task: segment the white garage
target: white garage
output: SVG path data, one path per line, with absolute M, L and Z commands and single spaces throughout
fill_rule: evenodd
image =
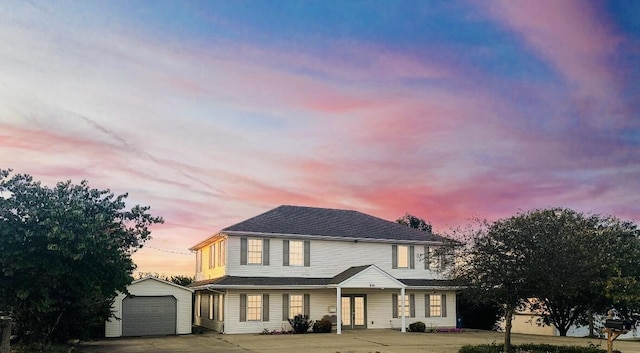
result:
M 188 288 L 152 277 L 147 277 L 132 282 L 127 288 L 129 295 L 119 293 L 112 307 L 115 317 L 107 321 L 105 325 L 105 337 L 165 335 L 187 334 L 191 333 L 192 290 Z

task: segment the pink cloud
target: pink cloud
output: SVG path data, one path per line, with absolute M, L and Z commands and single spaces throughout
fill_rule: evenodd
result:
M 604 5 L 598 3 L 575 0 L 555 1 L 551 0 L 531 1 L 512 1 L 500 0 L 489 4 L 489 11 L 509 28 L 521 36 L 533 51 L 546 60 L 571 83 L 571 89 L 576 90 L 575 103 L 595 127 L 604 123 L 588 113 L 595 107 L 589 103 L 592 99 L 605 100 L 609 106 L 603 109 L 610 115 L 607 124 L 613 123 L 612 118 L 620 118 L 611 112 L 621 109 L 618 98 L 623 79 L 613 63 L 614 56 L 624 39 L 614 31 L 599 7 Z M 482 2 L 481 7 L 488 6 Z

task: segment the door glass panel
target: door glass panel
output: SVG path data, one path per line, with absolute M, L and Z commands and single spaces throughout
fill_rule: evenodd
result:
M 341 299 L 342 301 L 341 306 L 342 324 L 345 326 L 350 326 L 351 324 L 351 298 L 349 297 L 342 297 Z
M 365 324 L 365 314 L 364 297 L 354 297 L 354 325 L 359 326 L 364 326 Z

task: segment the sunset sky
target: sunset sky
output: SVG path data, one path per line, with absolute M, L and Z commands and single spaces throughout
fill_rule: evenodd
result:
M 430 221 L 438 233 L 466 224 L 474 217 L 497 219 L 530 209 L 561 206 L 588 213 L 612 214 L 631 221 L 640 222 L 640 1 L 275 1 L 11 1 L 0 1 L 0 167 L 32 175 L 49 186 L 60 180 L 89 181 L 91 186 L 129 194 L 129 203 L 152 206 L 151 214 L 163 216 L 167 223 L 153 228 L 153 239 L 135 257 L 140 271 L 193 275 L 195 258 L 187 249 L 225 227 L 283 204 L 353 209 L 393 221 L 408 212 Z

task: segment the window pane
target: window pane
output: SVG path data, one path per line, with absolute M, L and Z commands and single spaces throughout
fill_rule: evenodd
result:
M 262 295 L 247 295 L 247 321 L 261 321 L 262 316 L 261 313 Z
M 290 295 L 289 298 L 289 317 L 292 318 L 299 314 L 303 314 L 303 295 Z
M 409 261 L 408 256 L 409 251 L 408 250 L 408 246 L 398 246 L 398 268 L 408 268 Z
M 410 315 L 410 304 L 409 295 L 405 295 L 405 317 L 409 317 Z M 402 313 L 402 301 L 401 296 L 398 296 L 398 311 L 399 317 Z
M 441 296 L 439 295 L 430 295 L 430 316 L 434 317 L 438 317 L 441 316 Z
M 302 266 L 304 263 L 304 250 L 303 241 L 297 241 L 293 240 L 289 242 L 289 266 Z
M 441 266 L 441 256 L 440 251 L 436 248 L 429 247 L 429 269 L 439 269 Z
M 214 244 L 213 243 L 210 247 L 210 249 L 209 268 L 215 268 L 215 263 L 216 249 L 216 245 Z
M 262 239 L 248 239 L 248 263 L 251 264 L 262 264 Z

